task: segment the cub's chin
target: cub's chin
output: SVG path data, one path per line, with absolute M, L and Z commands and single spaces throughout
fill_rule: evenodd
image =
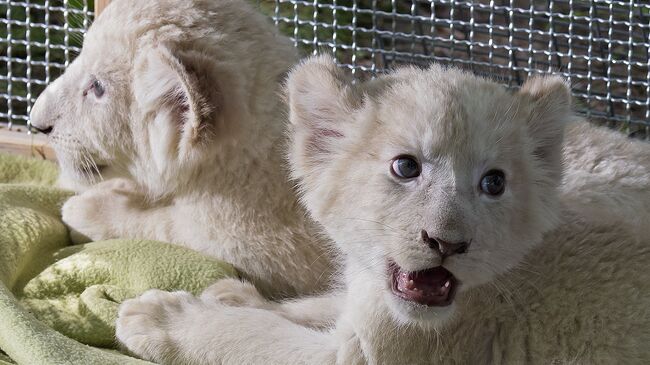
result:
M 74 165 L 67 163 L 60 163 L 60 172 L 57 185 L 60 188 L 73 191 L 77 193 L 81 193 L 87 190 L 97 183 L 114 178 L 127 177 L 126 174 L 120 172 L 106 164 L 93 164 L 92 167 L 87 167 L 80 165 Z
M 406 271 L 393 261 L 388 264 L 388 275 L 389 281 L 387 287 L 386 300 L 389 307 L 398 321 L 404 323 L 413 323 L 428 327 L 439 327 L 445 324 L 452 316 L 456 308 L 455 297 L 461 283 L 452 273 L 442 266 L 437 266 L 417 271 Z

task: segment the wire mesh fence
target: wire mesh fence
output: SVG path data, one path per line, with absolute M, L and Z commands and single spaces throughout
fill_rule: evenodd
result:
M 80 49 L 85 31 L 92 22 L 92 1 L 82 0 L 67 0 L 13 1 L 1 0 L 0 8 L 0 120 L 10 128 L 16 125 L 23 125 L 27 124 L 30 108 L 36 98 L 46 85 L 61 74 Z
M 539 73 L 556 72 L 570 79 L 578 104 L 578 110 L 596 122 L 605 123 L 640 138 L 650 138 L 650 1 L 576 0 L 518 0 L 440 1 L 314 0 L 262 0 L 257 2 L 261 10 L 273 18 L 277 26 L 305 52 L 328 51 L 334 54 L 341 66 L 349 68 L 356 77 L 375 76 L 399 64 L 410 63 L 425 65 L 433 61 L 461 66 L 477 73 L 491 76 L 512 87 L 519 85 L 529 76 Z M 1 39 L 2 55 L 0 59 L 0 122 L 25 125 L 31 104 L 46 84 L 60 74 L 79 49 L 83 33 L 92 19 L 92 0 L 12 1 L 2 0 L 0 4 Z

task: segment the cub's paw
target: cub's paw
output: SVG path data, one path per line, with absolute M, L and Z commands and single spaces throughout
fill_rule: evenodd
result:
M 147 360 L 158 362 L 165 362 L 172 357 L 175 346 L 170 334 L 175 322 L 180 320 L 188 306 L 194 305 L 198 300 L 188 292 L 168 292 L 157 290 L 149 290 L 137 298 L 128 300 L 121 304 L 116 323 L 116 336 L 120 344 L 133 354 Z
M 201 300 L 208 301 L 215 300 L 226 305 L 238 307 L 248 307 L 271 310 L 278 304 L 263 297 L 252 284 L 237 279 L 229 278 L 220 280 L 206 289 L 201 295 Z
M 73 243 L 77 244 L 111 238 L 110 229 L 107 223 L 103 218 L 102 211 L 104 209 L 103 199 L 98 199 L 97 195 L 88 195 L 84 194 L 72 197 L 66 201 L 62 208 L 62 220 L 68 226 L 70 233 L 70 237 Z
M 119 222 L 126 218 L 124 212 L 135 199 L 135 183 L 125 179 L 113 179 L 101 183 L 79 195 L 71 197 L 62 207 L 62 219 L 69 229 L 72 242 L 76 244 L 113 238 L 117 238 L 112 228 L 115 221 Z

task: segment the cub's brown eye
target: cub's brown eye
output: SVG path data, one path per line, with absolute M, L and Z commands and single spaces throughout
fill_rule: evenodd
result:
M 393 160 L 391 167 L 392 173 L 396 176 L 403 179 L 410 179 L 419 176 L 421 172 L 419 164 L 414 157 L 410 156 L 399 156 Z
M 480 188 L 483 193 L 493 196 L 498 196 L 502 194 L 505 190 L 505 183 L 506 181 L 504 172 L 500 170 L 490 170 L 483 176 L 480 182 Z

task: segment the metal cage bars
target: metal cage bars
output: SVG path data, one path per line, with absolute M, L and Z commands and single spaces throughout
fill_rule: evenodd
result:
M 436 1 L 276 0 L 274 18 L 279 27 L 292 36 L 295 44 L 307 52 L 327 50 L 335 54 L 339 63 L 357 75 L 382 73 L 397 64 L 410 63 L 425 65 L 433 61 L 460 66 L 497 79 L 509 86 L 516 87 L 533 74 L 554 72 L 568 78 L 578 101 L 577 109 L 593 120 L 615 126 L 632 135 L 650 138 L 650 3 L 641 1 L 569 0 L 520 1 L 516 0 L 466 1 L 440 0 Z
M 413 63 L 424 65 L 432 61 L 457 65 L 496 78 L 511 87 L 516 87 L 532 74 L 554 72 L 566 77 L 572 82 L 574 94 L 579 102 L 578 109 L 593 120 L 615 126 L 630 134 L 650 138 L 650 4 L 644 1 L 564 0 L 397 1 L 359 0 L 259 0 L 258 5 L 306 53 L 324 50 L 333 53 L 341 66 L 349 68 L 357 77 L 374 76 L 398 64 Z M 83 34 L 92 21 L 93 0 L 32 0 L 16 1 L 0 0 L 0 48 L 0 121 L 10 126 L 27 122 L 30 108 L 36 97 L 48 83 L 59 75 L 79 51 Z
M 74 0 L 8 1 L 0 1 L 0 47 L 3 51 L 0 55 L 0 122 L 5 122 L 10 129 L 14 124 L 26 124 L 30 109 L 37 96 L 50 82 L 61 74 L 80 49 L 84 33 L 91 23 L 93 13 L 88 0 Z

